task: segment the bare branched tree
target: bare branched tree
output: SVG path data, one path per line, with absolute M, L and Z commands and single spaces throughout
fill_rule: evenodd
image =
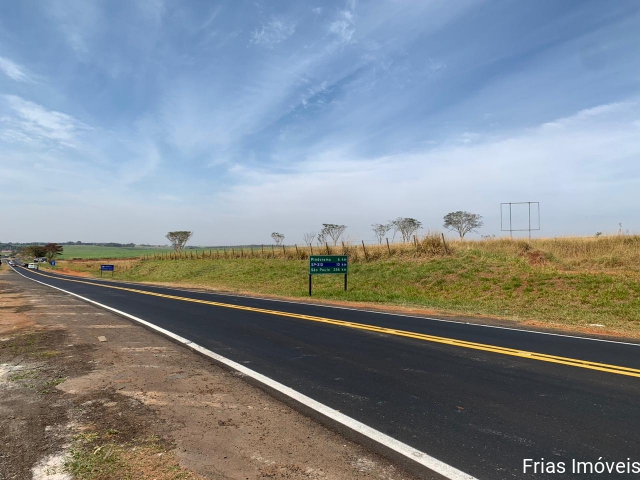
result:
M 344 232 L 347 228 L 347 225 L 327 224 L 323 224 L 323 228 L 321 233 L 324 233 L 324 238 L 328 237 L 332 239 L 333 245 L 337 245 L 338 241 Z
M 412 218 L 402 217 L 398 217 L 397 219 L 390 221 L 390 225 L 394 232 L 394 237 L 397 232 L 400 232 L 402 236 L 404 242 L 409 242 L 414 234 L 422 227 L 422 223 Z
M 183 249 L 187 242 L 192 236 L 194 232 L 188 231 L 174 231 L 169 233 L 165 236 L 171 243 L 173 247 L 175 252 L 178 253 Z
M 470 232 L 476 232 L 478 228 L 483 226 L 482 216 L 478 214 L 474 214 L 464 211 L 458 211 L 452 212 L 444 216 L 444 228 L 458 232 L 460 239 L 463 239 L 466 234 Z
M 372 229 L 380 245 L 382 241 L 387 233 L 387 232 L 391 230 L 392 226 L 391 224 L 372 224 Z
M 277 232 L 273 232 L 271 235 L 271 236 L 276 244 L 276 245 L 280 246 L 282 243 L 285 237 L 284 234 L 279 233 Z
M 306 232 L 308 233 L 304 233 L 303 236 L 304 242 L 308 245 L 306 246 L 311 246 L 312 243 L 316 237 L 316 232 Z
M 325 244 L 327 237 L 327 233 L 323 231 L 321 231 L 321 232 L 317 234 L 317 239 L 318 245 L 322 245 Z

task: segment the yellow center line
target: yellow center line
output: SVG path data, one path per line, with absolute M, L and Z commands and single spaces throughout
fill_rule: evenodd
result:
M 528 351 L 437 336 L 414 332 L 347 321 L 261 308 L 244 306 L 159 293 L 130 288 L 122 287 L 60 277 L 53 277 L 37 272 L 29 272 L 35 274 L 54 279 L 147 295 L 174 300 L 201 304 L 278 316 L 298 319 L 391 335 L 415 339 L 464 348 L 489 352 L 505 355 L 599 371 L 640 378 L 640 369 L 601 363 Z

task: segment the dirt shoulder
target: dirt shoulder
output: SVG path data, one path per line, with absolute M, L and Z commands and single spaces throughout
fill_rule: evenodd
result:
M 0 479 L 182 479 L 412 479 L 402 469 L 327 429 L 196 354 L 118 316 L 21 277 L 5 269 L 0 274 Z

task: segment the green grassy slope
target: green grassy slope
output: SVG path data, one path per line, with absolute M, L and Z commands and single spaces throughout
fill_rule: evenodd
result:
M 353 264 L 350 268 L 349 291 L 342 291 L 343 276 L 337 275 L 314 276 L 314 298 L 427 308 L 454 314 L 489 316 L 598 329 L 590 324 L 603 324 L 609 331 L 626 332 L 640 331 L 640 274 L 636 272 L 572 271 L 560 268 L 555 264 L 532 265 L 528 258 L 506 253 L 461 248 L 454 255 L 434 258 L 391 258 Z M 152 261 L 140 262 L 127 271 L 118 274 L 118 278 L 125 280 L 159 282 L 292 297 L 308 297 L 307 261 L 301 260 L 261 259 L 206 259 L 194 260 Z

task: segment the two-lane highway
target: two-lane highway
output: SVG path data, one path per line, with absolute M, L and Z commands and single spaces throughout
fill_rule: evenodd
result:
M 640 461 L 640 408 L 640 346 L 630 343 L 612 342 L 349 309 L 63 276 L 18 268 L 19 274 L 127 313 L 187 339 L 289 387 L 464 472 L 481 479 L 526 478 L 554 478 L 554 475 L 523 473 L 523 459 L 563 462 L 582 461 L 597 462 L 600 457 L 609 461 Z M 586 478 L 568 471 L 563 478 Z

